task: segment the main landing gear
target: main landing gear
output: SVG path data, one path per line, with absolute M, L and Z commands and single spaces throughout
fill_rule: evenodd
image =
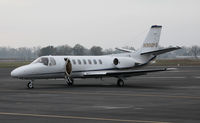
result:
M 118 79 L 117 84 L 119 87 L 123 87 L 124 85 L 124 81 L 122 79 Z
M 64 77 L 66 78 L 66 82 L 68 86 L 72 86 L 74 84 L 74 80 L 70 77 Z
M 34 88 L 33 85 L 33 80 L 30 80 L 27 85 L 28 88 L 30 89 Z

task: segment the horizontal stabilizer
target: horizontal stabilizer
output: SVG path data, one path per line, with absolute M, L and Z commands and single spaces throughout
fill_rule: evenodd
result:
M 120 48 L 114 48 L 117 50 L 125 52 L 130 52 L 128 53 L 133 52 L 135 51 L 133 50 L 126 49 Z
M 150 54 L 154 55 L 158 55 L 168 52 L 176 50 L 181 49 L 181 47 L 170 47 L 172 48 L 168 48 L 157 50 L 146 52 L 142 52 L 141 55 Z

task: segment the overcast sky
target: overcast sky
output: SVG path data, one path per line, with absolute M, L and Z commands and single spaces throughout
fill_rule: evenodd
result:
M 200 0 L 0 0 L 0 46 L 19 47 L 26 46 L 30 47 L 35 46 L 44 46 L 53 45 L 55 46 L 67 44 L 73 46 L 78 43 L 79 43 L 89 48 L 94 45 L 100 46 L 104 48 L 111 48 L 127 46 L 133 46 L 136 48 L 140 47 L 151 25 L 157 24 L 163 26 L 160 43 L 161 46 L 167 46 L 171 45 L 176 46 L 183 46 L 200 45 Z

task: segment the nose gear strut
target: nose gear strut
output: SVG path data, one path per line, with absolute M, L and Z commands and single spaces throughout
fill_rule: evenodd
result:
M 27 85 L 28 88 L 30 89 L 34 88 L 33 85 L 33 80 L 30 80 Z

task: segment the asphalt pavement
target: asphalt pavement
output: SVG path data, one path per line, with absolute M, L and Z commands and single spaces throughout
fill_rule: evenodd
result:
M 153 73 L 147 75 L 135 77 L 127 78 L 124 87 L 117 87 L 116 84 L 117 79 L 113 78 L 98 80 L 100 79 L 85 79 L 75 80 L 74 86 L 70 87 L 67 86 L 64 80 L 38 80 L 34 81 L 34 89 L 27 89 L 26 85 L 29 81 L 10 78 L 10 72 L 13 68 L 0 68 L 0 122 L 5 123 L 34 123 L 38 122 L 59 123 L 72 123 L 95 123 L 106 122 L 110 123 L 119 122 L 150 123 L 200 123 L 200 66 L 193 67 L 191 66 L 188 67 L 178 67 L 178 69 L 173 71 Z

